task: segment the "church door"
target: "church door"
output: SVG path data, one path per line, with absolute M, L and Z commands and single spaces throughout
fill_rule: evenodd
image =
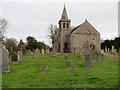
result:
M 64 44 L 64 53 L 68 53 L 68 43 L 66 41 Z

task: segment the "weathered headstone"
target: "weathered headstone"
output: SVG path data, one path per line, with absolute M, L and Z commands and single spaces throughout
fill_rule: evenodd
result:
M 112 61 L 114 62 L 117 62 L 117 57 L 112 57 Z
M 62 55 L 64 54 L 63 49 L 60 50 L 60 51 L 61 56 Z
M 46 53 L 45 52 L 43 48 L 42 50 L 42 54 Z
M 104 50 L 102 48 L 101 53 L 104 54 Z
M 2 71 L 2 44 L 0 40 L 0 74 Z
M 90 62 L 92 63 L 93 62 L 97 62 L 97 52 L 96 54 L 95 50 L 91 49 L 93 50 L 90 50 Z
M 46 54 L 49 54 L 49 48 L 46 48 Z
M 8 62 L 9 58 L 9 54 L 8 50 L 4 47 L 2 49 L 2 72 L 10 72 L 9 65 L 9 60 Z
M 72 69 L 71 66 L 71 61 L 67 58 L 69 57 L 65 56 L 66 60 L 65 64 L 66 62 L 66 70 L 71 70 Z
M 34 57 L 37 58 L 41 57 L 40 56 L 40 50 L 37 48 L 35 51 Z
M 21 59 L 23 55 L 23 52 L 21 47 L 20 52 L 20 62 L 21 60 Z
M 87 51 L 85 54 L 85 68 L 91 68 L 90 59 L 90 53 Z
M 112 46 L 112 52 L 114 52 L 114 46 Z
M 46 66 L 42 66 L 39 68 L 43 71 L 50 71 L 50 69 Z
M 105 52 L 107 52 L 107 47 L 105 45 Z
M 55 57 L 56 55 L 56 51 L 53 47 L 52 54 L 52 56 Z
M 17 64 L 18 62 L 18 56 L 16 52 L 15 51 L 12 55 L 11 60 L 12 58 L 12 64 Z
M 27 55 L 31 55 L 31 50 L 28 50 L 27 53 Z
M 97 55 L 97 62 L 103 62 L 103 59 L 104 57 L 102 53 L 98 52 Z
M 80 53 L 81 58 L 85 59 L 85 51 L 83 50 L 81 50 Z
M 17 52 L 18 57 L 18 61 L 20 61 L 20 51 Z

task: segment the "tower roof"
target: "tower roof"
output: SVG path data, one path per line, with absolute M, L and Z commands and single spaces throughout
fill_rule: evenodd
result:
M 68 20 L 67 11 L 66 12 L 66 7 L 64 6 L 62 14 L 61 19 Z

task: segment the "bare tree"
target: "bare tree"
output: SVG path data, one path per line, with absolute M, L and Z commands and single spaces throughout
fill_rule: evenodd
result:
M 4 37 L 4 33 L 7 27 L 8 23 L 6 19 L 2 18 L 0 18 L 0 41 L 2 41 Z
M 48 36 L 51 42 L 53 48 L 54 42 L 54 37 L 55 31 L 57 28 L 57 26 L 56 25 L 52 25 L 52 23 L 49 27 L 49 35 Z

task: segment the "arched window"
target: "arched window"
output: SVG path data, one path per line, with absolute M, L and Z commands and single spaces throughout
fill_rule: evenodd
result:
M 63 23 L 63 28 L 65 28 L 65 23 Z
M 67 22 L 67 28 L 69 28 L 69 24 Z

